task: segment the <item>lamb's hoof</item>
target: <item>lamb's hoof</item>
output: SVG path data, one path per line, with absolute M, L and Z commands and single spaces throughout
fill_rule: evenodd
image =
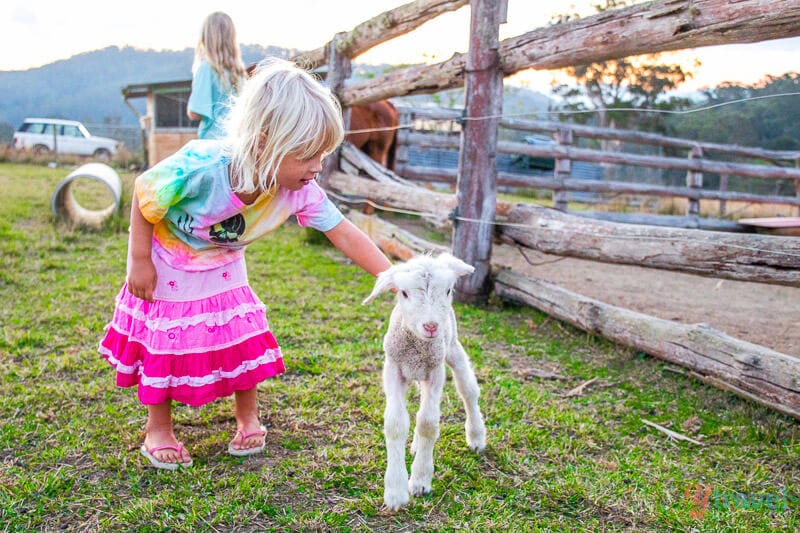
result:
M 486 429 L 481 419 L 478 424 L 467 424 L 466 431 L 466 440 L 469 448 L 474 452 L 479 453 L 483 451 L 486 445 Z
M 472 451 L 476 453 L 480 453 L 484 450 L 486 445 L 486 441 L 485 434 L 474 437 L 469 437 L 468 435 L 467 442 L 468 446 Z
M 409 491 L 413 496 L 417 497 L 426 495 L 430 493 L 432 489 L 430 482 L 426 483 L 413 480 L 409 480 Z
M 384 503 L 389 510 L 394 511 L 398 510 L 409 502 L 409 495 L 408 491 L 403 489 L 399 490 L 395 489 L 386 489 L 384 493 Z

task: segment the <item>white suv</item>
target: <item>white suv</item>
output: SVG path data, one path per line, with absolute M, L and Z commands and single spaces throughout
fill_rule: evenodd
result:
M 13 135 L 13 146 L 17 149 L 31 150 L 36 154 L 43 154 L 49 152 L 55 152 L 61 154 L 71 154 L 87 156 L 93 156 L 98 159 L 108 161 L 116 153 L 119 141 L 108 138 L 92 136 L 82 123 L 76 121 L 40 118 L 26 118 L 23 123 Z

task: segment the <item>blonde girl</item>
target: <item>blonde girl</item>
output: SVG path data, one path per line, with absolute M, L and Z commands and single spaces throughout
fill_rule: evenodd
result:
M 226 13 L 216 12 L 209 15 L 204 21 L 199 41 L 196 47 L 192 71 L 192 89 L 187 108 L 187 116 L 193 120 L 199 120 L 198 137 L 202 139 L 211 138 L 221 138 L 224 134 L 223 126 L 225 117 L 229 109 L 232 97 L 236 95 L 246 76 L 246 71 L 243 63 L 234 25 L 232 20 Z
M 289 62 L 275 59 L 265 62 L 245 84 L 230 113 L 226 140 L 193 140 L 181 150 L 135 179 L 126 283 L 118 295 L 115 312 L 100 346 L 100 352 L 115 369 L 119 387 L 137 387 L 139 400 L 148 408 L 146 435 L 140 451 L 155 467 L 171 469 L 192 465 L 191 455 L 174 434 L 170 407 L 173 401 L 199 406 L 224 396 L 234 395 L 236 430 L 227 450 L 234 455 L 249 455 L 263 451 L 266 432 L 259 419 L 256 384 L 285 371 L 280 348 L 269 329 L 264 306 L 248 284 L 244 254 L 246 245 L 276 229 L 293 214 L 300 225 L 320 229 L 353 262 L 374 276 L 390 267 L 390 263 L 369 238 L 343 217 L 315 181 L 324 157 L 340 144 L 344 135 L 339 104 L 319 82 Z

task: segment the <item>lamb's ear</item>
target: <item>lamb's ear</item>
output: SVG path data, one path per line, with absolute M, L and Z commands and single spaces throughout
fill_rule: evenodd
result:
M 453 271 L 456 275 L 458 277 L 470 274 L 474 272 L 474 267 L 468 264 L 448 253 L 444 252 L 437 256 L 436 261 L 442 264 Z
M 379 274 L 372 291 L 369 296 L 362 301 L 362 305 L 369 303 L 378 295 L 394 287 L 394 268 L 389 268 L 389 269 Z

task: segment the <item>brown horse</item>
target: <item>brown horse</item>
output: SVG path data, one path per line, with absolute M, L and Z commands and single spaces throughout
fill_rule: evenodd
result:
M 346 136 L 346 140 L 365 153 L 371 158 L 386 168 L 391 170 L 394 164 L 396 129 L 398 122 L 398 114 L 394 105 L 386 99 L 363 105 L 357 105 L 350 107 L 350 129 L 351 133 Z M 258 66 L 258 62 L 247 66 L 247 75 L 251 76 Z
M 398 114 L 394 105 L 386 99 L 368 104 L 351 106 L 350 111 L 350 132 L 345 139 L 384 167 L 391 170 L 394 165 L 396 130 L 398 122 Z

